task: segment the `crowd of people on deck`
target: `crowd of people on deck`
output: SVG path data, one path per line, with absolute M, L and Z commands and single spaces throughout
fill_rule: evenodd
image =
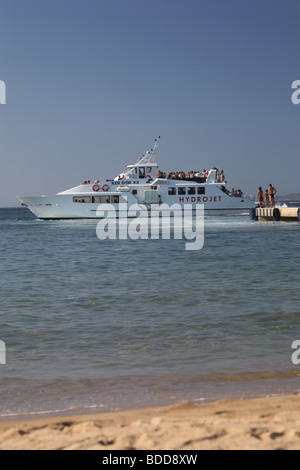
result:
M 264 192 L 262 188 L 263 187 L 259 187 L 257 194 L 259 206 L 261 208 L 263 208 L 263 204 L 265 203 L 265 208 L 275 208 L 275 195 L 277 194 L 277 190 L 274 188 L 272 184 L 270 184 L 268 189 Z
M 176 172 L 171 172 L 167 175 L 166 173 L 159 171 L 158 174 L 158 178 L 169 179 L 176 180 L 195 181 L 199 183 L 205 183 L 207 180 L 209 173 L 205 168 L 202 172 L 198 171 L 191 171 L 187 173 L 183 172 L 184 171 Z M 226 182 L 225 181 L 225 175 L 223 170 L 219 171 L 216 167 L 213 167 L 213 170 L 216 170 L 217 174 L 217 182 L 222 183 Z

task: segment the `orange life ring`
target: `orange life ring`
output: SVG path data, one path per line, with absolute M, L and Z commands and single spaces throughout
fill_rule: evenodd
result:
M 94 184 L 92 187 L 92 190 L 95 192 L 99 192 L 100 190 L 100 186 L 98 184 Z
M 106 184 L 105 183 L 102 187 L 102 191 L 106 192 L 109 191 L 109 186 Z

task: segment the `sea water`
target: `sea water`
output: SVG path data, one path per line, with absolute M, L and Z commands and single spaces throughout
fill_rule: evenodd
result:
M 201 251 L 185 251 L 183 240 L 98 240 L 96 233 L 97 221 L 41 221 L 34 218 L 27 209 L 0 209 L 1 264 L 0 291 L 0 340 L 6 345 L 6 364 L 0 365 L 0 417 L 60 413 L 76 413 L 161 405 L 187 400 L 196 403 L 228 397 L 243 397 L 296 392 L 300 389 L 300 367 L 292 363 L 292 343 L 300 337 L 300 297 L 299 293 L 300 265 L 299 243 L 300 223 L 252 222 L 248 215 L 231 217 L 207 217 L 205 223 L 205 244 Z

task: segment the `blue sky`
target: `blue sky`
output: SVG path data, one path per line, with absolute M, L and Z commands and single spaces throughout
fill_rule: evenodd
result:
M 224 169 L 231 186 L 241 187 L 253 195 L 259 185 L 275 184 L 281 194 L 300 191 L 298 176 L 300 172 L 300 106 L 291 104 L 292 82 L 300 79 L 299 57 L 300 37 L 300 0 L 0 0 L 0 80 L 5 81 L 7 89 L 7 105 L 0 105 L 0 206 L 16 206 L 16 195 L 49 195 L 76 185 L 83 180 L 114 177 L 127 163 L 132 163 L 151 146 L 155 137 L 161 135 L 159 161 L 163 170 L 201 170 L 215 165 Z

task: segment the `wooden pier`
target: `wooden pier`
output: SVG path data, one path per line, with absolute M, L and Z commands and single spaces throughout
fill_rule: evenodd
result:
M 273 209 L 267 208 L 259 208 L 250 210 L 250 216 L 251 220 L 266 221 L 290 221 L 294 222 L 296 221 L 300 222 L 300 208 L 277 208 Z

